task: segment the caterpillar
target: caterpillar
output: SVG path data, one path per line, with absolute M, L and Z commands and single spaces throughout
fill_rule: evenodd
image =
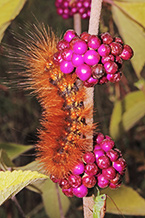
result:
M 57 51 L 56 46 L 59 40 L 49 28 L 47 30 L 44 26 L 38 27 L 34 25 L 34 32 L 28 34 L 28 40 L 22 43 L 24 48 L 20 48 L 19 64 L 25 66 L 25 71 L 18 73 L 24 78 L 24 86 L 35 94 L 42 108 L 41 128 L 38 131 L 38 135 L 39 139 L 36 145 L 37 154 L 37 158 L 46 174 L 51 175 L 59 179 L 67 178 L 78 161 L 81 160 L 84 153 L 90 150 L 90 144 L 92 140 L 92 132 L 95 128 L 95 124 L 90 123 L 88 118 L 91 118 L 93 110 L 88 101 L 87 102 L 84 108 L 84 102 L 86 99 L 86 90 L 75 74 L 65 74 L 61 72 L 60 67 L 53 63 L 53 54 Z M 86 116 L 87 118 L 87 124 L 86 121 Z

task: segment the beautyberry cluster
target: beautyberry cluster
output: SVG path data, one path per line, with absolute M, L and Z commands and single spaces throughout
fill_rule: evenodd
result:
M 109 81 L 113 83 L 120 81 L 122 75 L 121 70 L 123 60 L 129 60 L 133 56 L 133 52 L 132 48 L 128 45 L 124 45 L 122 40 L 118 37 L 113 38 L 108 32 L 103 33 L 99 36 L 93 35 L 88 34 L 87 32 L 83 32 L 79 37 L 74 30 L 68 30 L 64 35 L 63 39 L 58 42 L 57 46 L 58 52 L 55 53 L 53 59 L 55 64 L 59 65 L 62 72 L 66 74 L 72 73 L 76 73 L 79 79 L 83 81 L 86 87 L 91 87 L 97 84 L 103 84 Z
M 96 137 L 94 144 L 94 147 L 92 152 L 86 152 L 83 157 L 81 161 L 75 166 L 72 172 L 72 174 L 70 174 L 68 178 L 65 178 L 61 180 L 54 178 L 51 174 L 50 179 L 51 177 L 52 181 L 58 183 L 61 188 L 62 188 L 62 192 L 67 196 L 69 197 L 76 196 L 80 198 L 85 197 L 88 193 L 88 188 L 92 188 L 96 185 L 101 188 L 105 188 L 109 186 L 110 188 L 114 189 L 120 186 L 122 181 L 122 176 L 124 175 L 126 167 L 126 162 L 123 158 L 120 150 L 116 149 L 114 141 L 108 136 L 104 136 L 101 132 Z
M 61 18 L 67 19 L 71 17 L 75 14 L 78 13 L 80 14 L 82 19 L 85 19 L 90 17 L 91 0 L 56 0 L 55 3 L 55 7 L 56 5 L 58 15 L 60 15 L 63 17 Z

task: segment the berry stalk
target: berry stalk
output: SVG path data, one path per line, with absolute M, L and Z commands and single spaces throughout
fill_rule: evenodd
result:
M 74 29 L 76 33 L 80 36 L 81 32 L 81 17 L 79 13 L 76 13 L 76 15 L 75 13 L 73 17 L 74 21 Z
M 104 0 L 92 0 L 91 5 L 91 11 L 90 15 L 89 26 L 88 33 L 93 35 L 98 35 L 99 25 L 101 11 L 102 5 L 102 1 Z M 91 197 L 84 197 L 83 199 L 84 217 L 85 218 L 93 217 L 93 215 L 90 209 L 89 210 L 89 205 L 92 205 L 92 202 L 93 198 Z M 90 88 L 88 89 L 86 88 L 87 93 L 86 94 L 86 102 L 84 102 L 84 107 L 87 101 L 88 101 L 93 105 L 94 88 Z M 93 124 L 93 112 L 92 110 L 92 116 L 91 121 Z M 93 149 L 93 137 L 92 139 L 92 144 L 89 145 L 92 146 Z M 92 133 L 92 138 L 93 136 L 93 131 Z M 88 120 L 85 121 L 88 122 Z

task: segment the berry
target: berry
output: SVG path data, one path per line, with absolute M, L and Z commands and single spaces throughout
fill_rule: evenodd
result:
M 110 150 L 106 152 L 106 157 L 107 155 L 112 162 L 113 162 L 117 160 L 119 156 L 119 153 L 113 149 Z
M 66 189 L 70 188 L 70 185 L 67 179 L 63 179 L 59 181 L 59 186 L 64 189 Z
M 101 146 L 97 144 L 94 146 L 94 151 L 97 150 L 101 150 Z
M 85 168 L 83 162 L 79 162 L 74 168 L 72 171 L 73 174 L 78 175 L 79 175 L 83 173 Z
M 108 167 L 110 168 L 102 169 L 102 175 L 105 175 L 103 176 L 109 180 L 114 179 L 116 175 L 116 171 L 112 166 Z
M 111 54 L 114 54 L 112 55 L 117 56 L 121 54 L 123 49 L 123 48 L 121 44 L 116 42 L 112 42 L 110 45 L 111 49 Z
M 95 35 L 91 35 L 89 38 L 88 43 L 88 47 L 95 50 L 98 49 L 101 44 L 101 40 L 96 36 Z
M 105 69 L 107 73 L 112 74 L 116 73 L 118 69 L 118 67 L 116 63 L 112 61 L 109 61 L 105 63 L 104 66 Z
M 81 39 L 82 39 L 87 42 L 88 42 L 89 39 L 91 35 L 89 33 L 85 32 L 84 32 L 80 35 Z
M 127 165 L 125 160 L 122 158 L 120 158 L 114 162 L 113 163 L 113 167 L 120 173 L 124 172 L 125 168 L 126 170 L 126 165 Z
M 98 52 L 100 56 L 108 56 L 109 55 L 111 50 L 109 45 L 103 44 L 102 43 L 98 49 Z
M 83 81 L 84 81 L 90 78 L 91 76 L 91 70 L 90 66 L 87 65 L 87 64 L 83 64 L 77 67 L 75 73 L 76 71 L 77 76 Z
M 96 84 L 98 83 L 98 79 L 93 79 L 95 78 L 91 77 L 89 79 L 84 82 L 84 85 L 87 87 L 92 87 Z
M 52 175 L 50 175 L 50 179 L 55 183 L 58 183 L 59 181 L 59 179 Z
M 81 177 L 78 175 L 73 175 L 71 174 L 68 178 L 69 184 L 74 188 L 76 188 L 80 186 L 82 181 L 81 182 Z
M 96 164 L 94 163 L 90 163 L 86 165 L 85 169 L 85 173 L 89 175 L 90 176 L 92 176 L 98 173 L 98 168 Z
M 100 56 L 99 56 L 98 52 L 97 52 L 93 50 L 88 50 L 84 55 L 84 62 L 89 65 L 93 65 L 98 64 L 99 60 L 100 60 Z
M 111 189 L 115 189 L 120 187 L 121 183 L 119 184 L 110 183 L 109 186 Z
M 98 64 L 93 66 L 92 65 L 91 71 L 92 69 L 92 74 L 93 78 L 98 79 L 99 79 L 105 74 L 105 70 L 102 64 Z
M 103 56 L 101 60 L 102 63 L 104 64 L 109 61 L 114 61 L 115 58 L 114 57 L 111 53 L 109 56 Z
M 74 53 L 82 55 L 83 54 L 87 51 L 87 45 L 85 41 L 78 38 L 77 39 L 76 41 L 72 43 L 72 49 L 74 52 Z
M 114 74 L 107 74 L 107 77 L 108 81 L 112 82 L 113 83 L 119 82 L 121 79 L 122 73 L 120 72 L 118 72 Z
M 100 156 L 97 160 L 97 164 L 100 169 L 104 169 L 109 167 L 111 164 L 110 159 L 106 156 Z
M 132 58 L 133 54 L 133 52 L 132 48 L 128 45 L 124 45 L 123 50 L 120 56 L 123 60 L 128 60 Z
M 91 188 L 95 186 L 96 182 L 96 180 L 95 176 L 91 176 L 87 175 L 83 177 L 82 180 L 83 185 L 87 187 L 87 188 Z
M 83 161 L 87 164 L 96 162 L 95 161 L 95 155 L 91 152 L 86 152 L 83 156 Z
M 68 42 L 65 40 L 60 40 L 57 44 L 56 49 L 57 47 L 58 51 L 60 51 L 66 48 L 69 48 L 70 47 L 69 42 Z
M 73 52 L 71 49 L 67 48 L 65 49 L 61 52 L 61 56 L 64 60 L 69 61 L 71 61 Z
M 67 74 L 71 73 L 74 69 L 74 67 L 70 61 L 67 61 L 63 60 L 62 62 L 61 60 L 60 67 L 61 71 L 66 74 Z
M 105 155 L 105 152 L 101 149 L 97 149 L 99 150 L 94 150 L 95 158 L 96 156 L 96 162 L 98 158 Z
M 77 197 L 81 198 L 85 197 L 88 193 L 88 191 L 87 187 L 82 184 L 82 185 L 77 188 L 73 188 L 73 194 Z
M 70 42 L 73 38 L 77 36 L 76 32 L 73 30 L 67 30 L 64 35 L 64 40 L 67 40 L 65 41 Z
M 111 179 L 110 182 L 114 184 L 119 184 L 121 180 L 121 176 L 118 172 L 115 177 L 116 178 Z
M 73 188 L 72 187 L 67 189 L 62 189 L 62 192 L 68 197 L 73 197 L 74 196 L 73 192 Z
M 121 38 L 117 37 L 115 37 L 114 41 L 118 43 L 123 44 L 123 42 Z
M 102 34 L 101 33 L 101 38 L 104 44 L 109 44 L 113 41 L 113 37 L 107 32 L 106 32 Z
M 62 60 L 63 60 L 61 55 L 60 52 L 56 52 L 53 57 L 53 62 L 57 65 L 59 65 Z
M 110 150 L 114 147 L 114 143 L 115 144 L 113 140 L 109 139 L 104 139 L 100 144 L 101 148 L 106 152 Z
M 109 185 L 109 181 L 110 180 L 106 179 L 102 174 L 97 177 L 98 181 L 98 186 L 101 188 L 105 188 Z
M 103 141 L 101 140 L 104 140 L 104 135 L 102 133 L 98 133 L 96 140 L 96 143 L 99 144 Z
M 84 62 L 84 57 L 82 55 L 76 54 L 74 53 L 72 56 L 72 64 L 76 67 L 82 65 Z

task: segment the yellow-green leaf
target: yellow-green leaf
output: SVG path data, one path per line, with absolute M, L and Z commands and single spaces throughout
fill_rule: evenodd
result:
M 33 172 L 29 170 L 27 171 L 18 170 L 18 171 L 15 170 L 11 172 L 9 171 L 4 171 L 6 172 L 1 171 L 0 174 L 0 205 L 2 204 L 8 199 L 15 195 L 25 187 L 30 184 L 32 184 L 37 181 L 42 179 L 46 179 L 49 178 L 45 175 L 41 174 L 36 171 L 33 171 Z
M 16 144 L 12 143 L 7 143 L 3 142 L 1 143 L 0 144 L 0 149 L 4 149 L 7 153 L 10 159 L 12 160 L 19 156 L 21 154 L 33 148 L 33 146 L 29 145 L 25 146 L 25 145 Z
M 23 7 L 26 1 L 27 0 L 0 0 L 0 42 L 3 36 L 4 32 L 11 22 L 19 13 Z
M 50 180 L 47 180 L 43 185 L 42 192 L 43 190 L 43 192 L 42 196 L 46 212 L 47 213 L 49 217 L 54 218 L 59 218 L 61 217 L 60 214 L 58 198 L 56 186 L 57 185 Z M 62 192 L 60 188 L 59 189 L 60 199 L 64 215 L 65 215 L 68 210 L 70 205 L 70 201 L 69 201 L 68 197 L 65 196 Z
M 136 23 L 123 13 L 120 9 L 115 6 L 112 6 L 112 8 L 113 18 L 116 24 L 123 39 L 125 43 L 129 45 L 133 48 L 134 52 L 134 56 L 131 60 L 132 63 L 138 77 L 140 77 L 140 74 L 143 67 L 145 63 L 145 34 L 142 28 Z
M 111 198 L 115 203 L 119 209 L 122 213 L 122 214 L 127 215 L 144 216 L 145 216 L 145 199 L 140 196 L 137 192 L 130 187 L 128 187 L 124 185 L 121 186 L 121 187 L 116 190 L 112 190 L 109 188 L 103 190 L 103 194 L 104 193 L 111 197 Z M 113 203 L 108 197 L 107 199 L 107 204 L 106 202 L 107 208 L 107 212 L 115 214 L 118 214 L 119 212 Z
M 113 139 L 117 140 L 122 134 L 125 131 L 127 131 L 135 125 L 145 114 L 145 96 L 143 92 L 141 91 L 135 91 L 126 95 L 124 99 L 116 102 L 111 116 L 110 129 L 110 133 Z

